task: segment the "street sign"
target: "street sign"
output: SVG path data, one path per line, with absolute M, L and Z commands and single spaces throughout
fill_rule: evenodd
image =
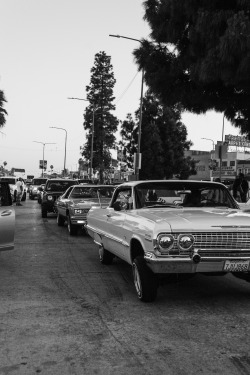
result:
M 44 160 L 39 160 L 39 168 L 42 169 L 47 169 L 47 160 L 42 161 Z

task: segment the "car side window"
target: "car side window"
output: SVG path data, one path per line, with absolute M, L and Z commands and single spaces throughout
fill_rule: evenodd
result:
M 114 202 L 113 203 L 113 208 L 118 211 L 123 211 L 134 208 L 133 207 L 133 203 L 132 190 L 131 188 L 127 188 L 118 191 Z

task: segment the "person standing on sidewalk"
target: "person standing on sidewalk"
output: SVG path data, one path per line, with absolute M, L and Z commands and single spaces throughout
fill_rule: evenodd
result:
M 241 199 L 240 200 L 245 203 L 247 201 L 249 188 L 248 182 L 245 178 L 244 174 L 243 173 L 239 173 L 239 175 L 235 180 L 233 186 L 233 197 L 237 200 Z
M 19 178 L 16 184 L 17 188 L 16 203 L 17 206 L 22 206 L 21 201 L 22 196 L 23 192 L 23 183 L 21 178 Z

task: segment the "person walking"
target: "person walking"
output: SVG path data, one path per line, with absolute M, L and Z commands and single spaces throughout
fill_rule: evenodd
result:
M 239 175 L 235 180 L 233 186 L 233 196 L 237 201 L 238 197 L 239 199 L 238 194 L 240 195 L 241 202 L 245 203 L 247 200 L 248 193 L 249 189 L 248 181 L 246 180 L 244 175 L 243 173 L 239 173 Z
M 16 205 L 18 206 L 22 206 L 21 201 L 22 196 L 23 192 L 23 182 L 21 178 L 19 178 L 16 184 L 17 190 L 16 201 Z

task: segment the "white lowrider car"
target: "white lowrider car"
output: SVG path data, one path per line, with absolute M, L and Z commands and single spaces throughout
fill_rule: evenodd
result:
M 237 203 L 223 184 L 214 182 L 182 180 L 163 180 L 159 181 L 141 181 L 125 183 L 117 187 L 108 208 L 93 208 L 88 212 L 86 229 L 99 247 L 100 261 L 105 264 L 110 264 L 115 255 L 132 265 L 134 283 L 139 300 L 148 302 L 152 301 L 157 297 L 158 277 L 172 274 L 192 274 L 199 273 L 221 275 L 231 272 L 237 277 L 250 281 L 249 265 L 250 261 L 250 214 L 241 211 Z
M 8 182 L 10 188 L 10 192 L 12 197 L 13 202 L 16 202 L 17 194 L 17 185 L 18 177 L 12 176 L 2 176 L 4 177 L 0 177 L 0 181 L 7 182 Z M 27 187 L 25 183 L 23 183 L 23 192 L 21 197 L 21 201 L 25 201 L 27 196 Z
M 14 245 L 15 223 L 15 211 L 12 205 L 12 198 L 10 192 L 9 183 L 0 181 L 0 251 L 10 250 L 14 249 Z
M 114 190 L 114 186 L 110 185 L 79 184 L 71 186 L 56 200 L 55 205 L 55 210 L 57 213 L 57 222 L 58 226 L 64 226 L 64 222 L 67 221 L 68 231 L 70 235 L 75 235 L 79 227 L 83 227 L 86 223 L 86 218 L 88 212 L 92 206 L 106 207 L 109 205 Z

